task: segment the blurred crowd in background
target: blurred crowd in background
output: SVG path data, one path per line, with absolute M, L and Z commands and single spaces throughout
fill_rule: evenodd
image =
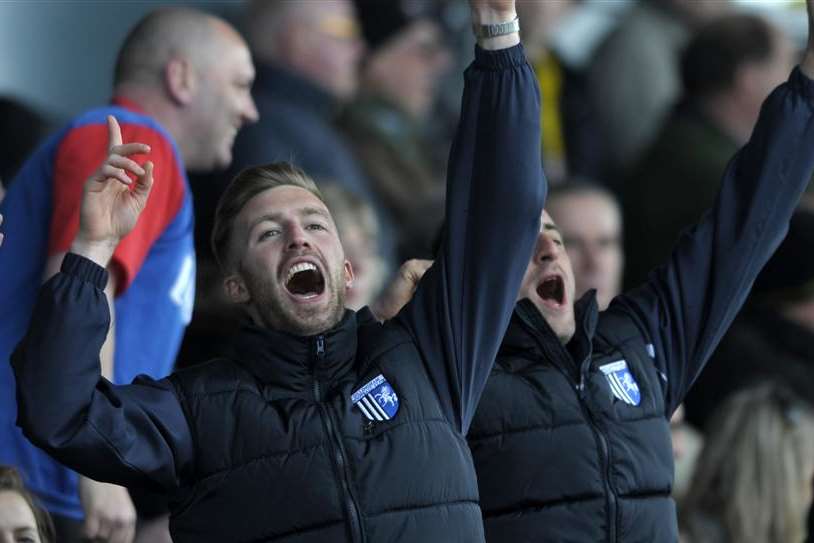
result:
M 522 39 L 542 91 L 542 160 L 551 188 L 546 207 L 561 230 L 576 274 L 578 295 L 593 287 L 603 308 L 623 287 L 639 284 L 651 268 L 665 259 L 681 230 L 694 223 L 711 204 L 728 161 L 747 140 L 767 94 L 788 77 L 804 44 L 804 2 L 741 2 L 721 0 L 517 0 Z M 234 22 L 250 44 L 257 72 L 252 91 L 260 119 L 239 132 L 228 172 L 190 174 L 195 207 L 198 279 L 194 313 L 176 364 L 180 367 L 227 352 L 226 339 L 243 318 L 222 298 L 221 279 L 208 242 L 217 198 L 233 175 L 248 165 L 284 160 L 297 164 L 317 180 L 338 223 L 344 246 L 358 276 L 347 301 L 354 310 L 371 302 L 404 259 L 432 257 L 431 246 L 443 221 L 445 165 L 460 102 L 461 70 L 471 61 L 474 44 L 465 0 L 301 0 L 203 4 Z M 814 479 L 814 194 L 805 196 L 787 238 L 757 282 L 750 299 L 674 421 L 675 489 L 685 541 L 801 542 L 805 537 Z M 18 89 L 0 100 L 0 180 L 8 187 L 28 153 L 74 111 L 55 105 L 47 110 Z M 85 3 L 76 2 L 82 17 L 94 17 Z M 117 22 L 126 29 L 141 15 Z M 45 62 L 28 69 L 47 71 Z

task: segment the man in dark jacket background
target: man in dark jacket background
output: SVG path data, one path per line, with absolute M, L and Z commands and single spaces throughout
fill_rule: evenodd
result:
M 150 191 L 152 167 L 147 164 L 131 191 L 118 167 L 135 173 L 142 170 L 120 156 L 145 151 L 137 144 L 123 144 L 114 119 L 110 118 L 110 158 L 87 183 L 79 234 L 59 273 L 43 286 L 30 329 L 14 356 L 20 426 L 31 440 L 63 462 L 100 480 L 163 491 L 171 495 L 171 530 L 174 541 L 484 541 L 475 474 L 465 436 L 509 318 L 538 228 L 545 188 L 539 157 L 539 94 L 519 41 L 513 0 L 472 0 L 474 26 L 480 32 L 476 59 L 467 73 L 461 121 L 450 159 L 447 205 L 448 226 L 439 257 L 408 305 L 390 322 L 380 326 L 369 312 L 344 311 L 343 295 L 353 276 L 330 215 L 313 183 L 302 172 L 282 163 L 254 168 L 237 177 L 219 205 L 213 239 L 214 251 L 224 269 L 227 296 L 247 309 L 254 322 L 237 337 L 237 356 L 196 366 L 162 380 L 140 379 L 128 386 L 115 386 L 99 376 L 98 353 L 109 324 L 103 268 L 116 244 L 134 225 Z
M 751 139 L 726 170 L 717 199 L 700 223 L 683 234 L 669 259 L 640 286 L 615 298 L 606 311 L 599 314 L 593 292 L 575 302 L 573 273 L 559 233 L 547 215 L 521 288 L 518 304 L 468 436 L 477 471 L 488 542 L 677 542 L 675 505 L 671 497 L 673 469 L 669 421 L 743 303 L 756 276 L 785 235 L 793 211 L 814 170 L 814 42 L 810 41 L 804 61 L 767 99 Z M 810 30 L 814 0 L 808 0 Z
M 814 170 L 814 36 L 802 64 L 766 101 L 751 139 L 726 170 L 716 202 L 700 223 L 683 235 L 668 261 L 654 272 L 644 284 L 615 298 L 606 311 L 599 313 L 594 290 L 575 301 L 574 274 L 559 231 L 547 213 L 518 295 L 519 300 L 467 437 L 477 471 L 487 542 L 623 542 L 672 543 L 678 540 L 675 506 L 672 496 L 673 462 L 669 421 L 740 308 L 754 280 L 787 231 L 790 217 Z M 810 29 L 814 2 L 808 0 Z

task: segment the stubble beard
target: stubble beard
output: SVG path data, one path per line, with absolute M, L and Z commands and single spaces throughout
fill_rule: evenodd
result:
M 302 308 L 289 299 L 282 285 L 273 285 L 269 280 L 252 282 L 247 285 L 255 306 L 264 326 L 299 336 L 310 336 L 329 330 L 341 320 L 345 310 L 345 290 L 343 286 L 342 269 L 332 278 L 326 278 L 325 287 L 329 294 L 328 301 L 313 307 Z

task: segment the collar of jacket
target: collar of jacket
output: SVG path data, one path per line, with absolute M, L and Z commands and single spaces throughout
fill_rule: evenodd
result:
M 257 66 L 257 77 L 252 92 L 257 96 L 263 95 L 269 98 L 272 104 L 280 99 L 286 103 L 296 103 L 323 118 L 332 121 L 336 118 L 340 110 L 339 100 L 328 91 L 307 78 L 277 64 L 270 63 Z
M 253 325 L 245 325 L 236 338 L 235 345 L 236 361 L 263 383 L 294 392 L 312 391 L 315 379 L 327 390 L 335 383 L 351 372 L 355 365 L 357 346 L 357 321 L 364 320 L 364 316 L 347 309 L 342 319 L 335 327 L 320 334 L 309 336 L 299 336 L 282 331 L 263 328 Z M 317 352 L 321 341 L 322 353 Z
M 552 350 L 562 348 L 559 339 L 535 305 L 527 298 L 517 303 L 498 355 L 498 363 L 509 371 L 517 371 L 538 362 L 544 355 L 544 346 Z M 574 336 L 565 349 L 573 360 L 581 361 L 591 353 L 591 344 L 598 320 L 598 309 L 596 301 L 596 291 L 591 289 L 576 302 L 574 308 L 575 313 L 576 329 Z

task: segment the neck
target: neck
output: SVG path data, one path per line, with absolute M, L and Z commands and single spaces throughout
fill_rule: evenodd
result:
M 163 128 L 167 130 L 178 146 L 185 164 L 188 168 L 191 161 L 192 152 L 189 146 L 190 138 L 187 138 L 181 118 L 180 107 L 172 102 L 164 95 L 156 91 L 154 86 L 130 83 L 118 85 L 114 90 L 114 95 L 133 101 L 141 107 L 146 114 L 156 120 Z

